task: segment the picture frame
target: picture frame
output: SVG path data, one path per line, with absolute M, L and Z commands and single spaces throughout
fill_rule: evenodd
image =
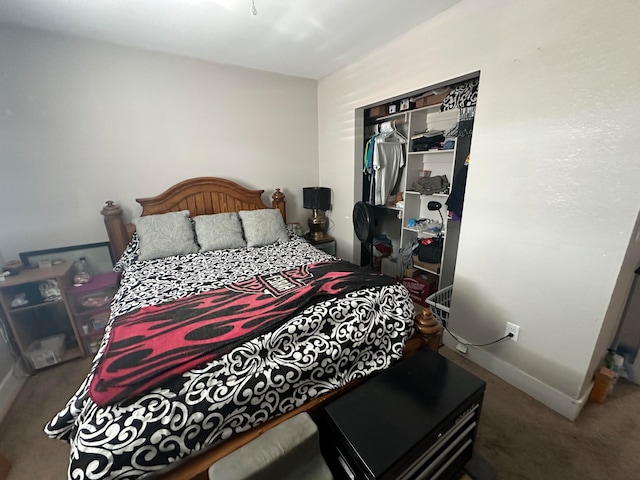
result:
M 92 243 L 24 252 L 19 252 L 19 257 L 22 263 L 28 268 L 32 268 L 45 267 L 58 260 L 62 260 L 74 262 L 80 258 L 85 257 L 90 267 L 94 273 L 99 273 L 112 271 L 115 261 L 110 246 L 109 242 Z

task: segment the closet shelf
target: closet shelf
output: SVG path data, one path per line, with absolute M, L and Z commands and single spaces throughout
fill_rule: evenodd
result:
M 414 262 L 414 268 L 416 268 L 418 270 L 422 271 L 436 275 L 440 276 L 440 264 L 438 264 L 438 268 L 436 269 L 431 269 L 423 267 L 419 265 Z
M 434 194 L 424 195 L 427 196 L 440 197 L 445 198 L 449 197 L 450 193 L 432 193 Z M 423 195 L 419 192 L 414 190 L 407 190 L 403 193 L 405 194 L 416 195 Z
M 412 152 L 408 152 L 409 155 L 421 155 L 430 154 L 428 155 L 441 154 L 452 153 L 456 150 L 452 149 L 444 149 L 440 150 L 435 149 L 431 150 L 419 151 Z
M 400 207 L 398 207 L 391 205 L 374 205 L 374 208 L 378 208 L 390 210 L 399 211 L 403 211 L 404 209 Z
M 419 238 L 433 237 L 438 237 L 436 236 L 442 235 L 443 237 L 446 236 L 446 230 L 444 230 L 440 232 L 430 232 L 423 230 L 425 229 L 414 228 L 416 227 L 403 226 L 403 230 L 414 232 L 418 234 Z M 425 235 L 422 237 L 420 237 L 420 235 Z

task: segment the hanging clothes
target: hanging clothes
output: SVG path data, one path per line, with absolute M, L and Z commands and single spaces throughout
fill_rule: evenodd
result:
M 454 175 L 455 180 L 451 189 L 451 193 L 446 202 L 449 211 L 454 215 L 453 219 L 457 221 L 461 220 L 462 214 L 467 177 L 469 160 L 471 159 L 468 155 L 463 165 L 458 168 Z
M 381 125 L 380 134 L 375 137 L 372 163 L 374 175 L 373 190 L 373 205 L 385 205 L 386 201 L 397 181 L 399 176 L 399 171 L 404 165 L 404 154 L 403 147 L 407 142 L 406 138 L 395 129 L 391 122 L 386 122 Z

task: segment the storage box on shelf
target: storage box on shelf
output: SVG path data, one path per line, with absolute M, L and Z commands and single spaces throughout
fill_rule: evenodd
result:
M 119 274 L 115 272 L 107 272 L 95 274 L 90 282 L 77 286 L 68 286 L 67 294 L 76 327 L 87 354 L 93 354 L 97 352 L 107 322 L 109 318 L 111 301 L 118 287 L 119 279 Z
M 65 334 L 59 334 L 53 336 L 37 340 L 31 343 L 27 348 L 24 355 L 26 359 L 34 370 L 56 364 L 62 361 L 66 350 L 65 345 Z
M 70 284 L 72 262 L 62 262 L 49 267 L 25 269 L 16 275 L 8 276 L 0 285 L 0 302 L 5 312 L 10 331 L 17 344 L 20 353 L 31 368 L 36 369 L 42 368 L 84 355 L 84 350 L 75 324 L 72 320 L 71 310 L 65 293 Z
M 419 108 L 438 105 L 439 106 L 449 93 L 452 89 L 447 88 L 438 90 L 439 93 L 432 93 L 426 96 L 417 99 L 415 105 L 416 108 Z
M 412 300 L 416 303 L 424 307 L 428 306 L 426 299 L 437 290 L 438 280 L 437 276 L 433 274 L 425 274 L 419 275 L 413 278 L 407 277 L 402 278 L 401 282 L 407 289 Z

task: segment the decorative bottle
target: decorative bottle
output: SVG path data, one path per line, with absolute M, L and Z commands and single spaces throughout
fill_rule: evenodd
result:
M 92 272 L 87 262 L 85 257 L 80 257 L 78 261 L 75 262 L 74 266 L 75 270 L 75 274 L 73 279 L 75 285 L 80 285 L 85 284 L 91 281 L 93 277 Z

